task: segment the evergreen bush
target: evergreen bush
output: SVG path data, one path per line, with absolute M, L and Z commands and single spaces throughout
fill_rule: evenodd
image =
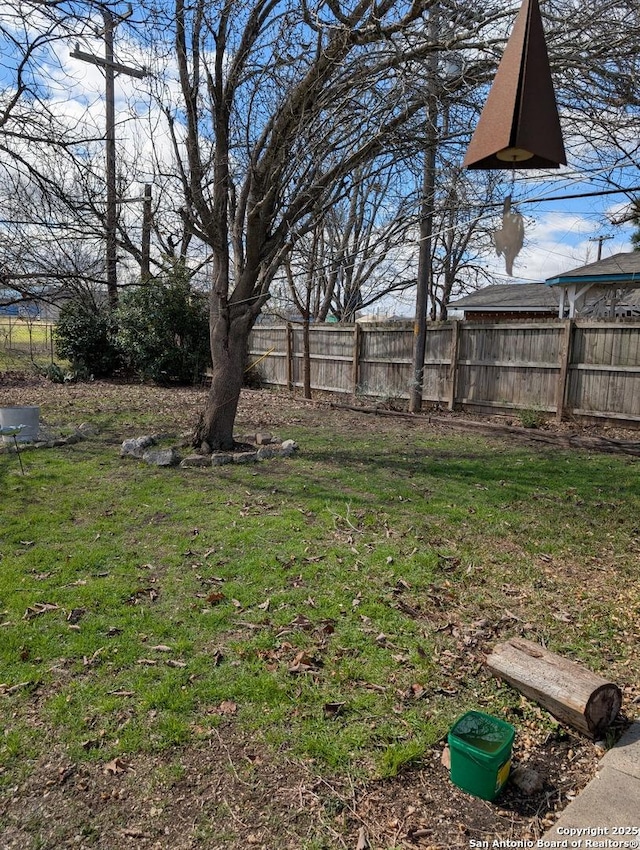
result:
M 193 291 L 187 270 L 179 266 L 168 275 L 139 285 L 125 294 L 117 311 L 118 327 L 117 340 L 125 365 L 143 379 L 162 384 L 195 384 L 200 382 L 210 360 L 208 313 L 206 299 Z
M 88 294 L 81 294 L 68 301 L 62 307 L 54 331 L 54 343 L 57 356 L 70 362 L 73 371 L 84 376 L 109 377 L 117 370 L 121 363 L 120 357 L 115 338 L 116 330 L 114 316 L 107 306 L 101 306 Z

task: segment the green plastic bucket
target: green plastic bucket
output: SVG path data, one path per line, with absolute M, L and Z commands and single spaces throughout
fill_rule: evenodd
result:
M 485 800 L 494 800 L 505 784 L 509 775 L 513 742 L 516 730 L 509 723 L 478 711 L 471 711 L 458 719 L 448 734 L 451 762 L 451 781 L 462 789 Z

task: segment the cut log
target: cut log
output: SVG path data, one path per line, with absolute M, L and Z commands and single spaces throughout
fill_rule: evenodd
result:
M 616 717 L 621 707 L 622 695 L 619 687 L 578 664 L 551 652 L 535 643 L 523 639 L 515 638 L 505 643 L 497 645 L 487 659 L 487 667 L 496 676 L 506 681 L 523 694 L 543 706 L 555 717 L 593 739 L 600 738 Z

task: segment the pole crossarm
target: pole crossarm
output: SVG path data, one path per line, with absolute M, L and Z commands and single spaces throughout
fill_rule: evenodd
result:
M 148 72 L 146 68 L 136 69 L 113 61 L 109 61 L 93 54 L 81 51 L 76 44 L 76 48 L 70 54 L 71 57 L 100 67 L 109 68 L 115 72 L 128 75 L 140 79 L 148 76 Z

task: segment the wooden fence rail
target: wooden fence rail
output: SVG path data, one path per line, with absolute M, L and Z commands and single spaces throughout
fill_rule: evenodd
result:
M 554 414 L 558 420 L 567 415 L 602 417 L 640 423 L 640 322 L 612 322 L 579 320 L 483 323 L 456 321 L 431 324 L 428 329 L 423 382 L 424 403 L 480 410 L 532 410 Z M 413 325 L 409 323 L 363 325 L 317 324 L 309 327 L 309 361 L 312 389 L 373 398 L 408 399 L 412 380 Z M 257 325 L 251 333 L 250 356 L 252 362 L 264 356 L 260 366 L 265 384 L 293 388 L 303 387 L 303 328 L 299 325 L 292 324 L 279 326 Z

